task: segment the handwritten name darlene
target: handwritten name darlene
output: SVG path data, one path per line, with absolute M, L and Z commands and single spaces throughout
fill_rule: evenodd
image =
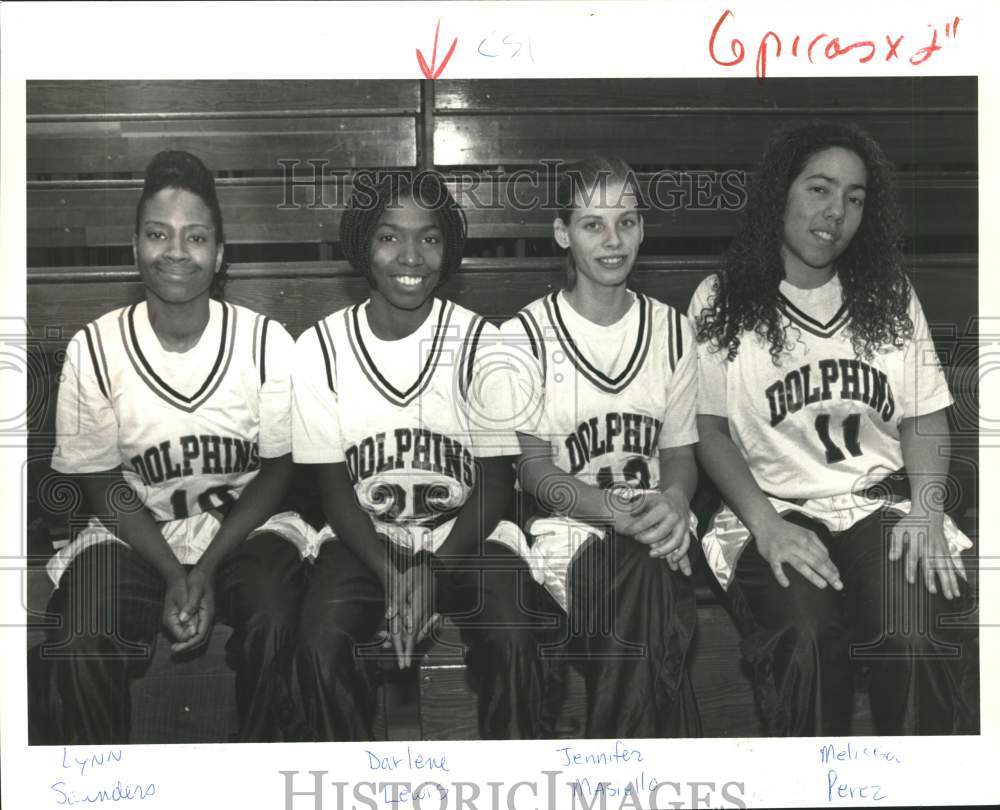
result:
M 403 769 L 430 771 L 450 772 L 446 755 L 429 755 L 413 751 L 411 747 L 407 746 L 404 754 L 398 755 L 394 753 L 380 754 L 366 749 L 368 769 L 375 771 L 393 771 Z

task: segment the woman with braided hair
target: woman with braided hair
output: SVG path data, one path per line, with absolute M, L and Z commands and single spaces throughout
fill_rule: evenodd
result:
M 702 540 L 708 562 L 730 596 L 763 718 L 770 734 L 793 736 L 843 734 L 849 730 L 854 661 L 869 665 L 872 715 L 878 734 L 970 732 L 977 728 L 977 645 L 974 635 L 939 626 L 941 615 L 962 612 L 969 594 L 959 553 L 972 544 L 940 508 L 947 475 L 949 436 L 945 409 L 952 403 L 921 306 L 902 268 L 900 224 L 892 170 L 877 142 L 856 127 L 819 123 L 778 131 L 766 147 L 741 228 L 716 275 L 703 281 L 688 310 L 699 326 L 699 459 L 726 501 Z
M 518 594 L 533 583 L 527 566 L 493 536 L 514 531 L 512 524 L 499 525 L 514 491 L 510 456 L 516 442 L 496 429 L 508 388 L 490 369 L 489 356 L 496 329 L 479 316 L 435 295 L 439 287 L 460 266 L 465 237 L 465 217 L 437 173 L 359 174 L 341 225 L 341 245 L 349 261 L 371 284 L 370 299 L 324 318 L 299 338 L 293 382 L 293 454 L 296 461 L 315 466 L 323 512 L 329 522 L 305 598 L 291 681 L 303 738 L 315 740 L 371 740 L 375 710 L 375 686 L 371 640 L 387 625 L 392 660 L 402 669 L 414 662 L 414 647 L 432 631 L 435 614 L 452 614 L 468 648 L 468 669 L 479 698 L 479 731 L 484 738 L 538 737 L 541 690 L 530 615 L 522 615 Z

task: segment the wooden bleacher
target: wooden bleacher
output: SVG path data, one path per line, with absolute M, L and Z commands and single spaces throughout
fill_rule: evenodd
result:
M 217 173 L 230 265 L 226 298 L 278 318 L 295 337 L 321 315 L 366 297 L 368 284 L 344 263 L 336 239 L 352 172 L 364 168 L 436 167 L 447 175 L 470 220 L 467 259 L 443 292 L 495 321 L 562 283 L 551 232 L 551 163 L 602 152 L 627 159 L 666 204 L 648 212 L 636 287 L 684 309 L 699 280 L 712 271 L 738 220 L 739 195 L 768 135 L 780 124 L 817 117 L 860 123 L 876 136 L 900 172 L 908 267 L 932 327 L 954 394 L 951 514 L 975 537 L 978 457 L 977 87 L 975 78 L 881 79 L 656 80 L 155 82 L 29 82 L 27 90 L 27 307 L 30 332 L 28 509 L 29 549 L 39 563 L 80 518 L 48 466 L 61 349 L 76 329 L 109 309 L 141 299 L 142 287 L 132 264 L 131 239 L 143 168 L 156 150 L 179 147 L 197 154 Z M 220 654 L 227 628 L 218 628 L 206 655 L 185 664 L 171 664 L 161 643 L 147 680 L 136 685 L 136 741 L 224 741 L 233 693 Z M 731 621 L 705 583 L 699 589 L 699 635 L 691 666 L 708 736 L 752 736 L 760 733 Z M 460 660 L 436 647 L 429 653 L 416 683 L 391 684 L 384 692 L 379 728 L 389 737 L 463 739 L 475 736 L 475 711 Z M 580 683 L 574 680 L 560 731 L 579 735 Z M 31 570 L 30 608 L 45 606 L 45 576 Z M 861 699 L 855 731 L 868 730 L 865 700 Z

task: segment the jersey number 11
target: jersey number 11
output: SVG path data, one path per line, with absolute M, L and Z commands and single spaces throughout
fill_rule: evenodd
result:
M 831 464 L 844 461 L 846 457 L 843 450 L 830 438 L 830 414 L 820 414 L 815 421 L 815 428 L 825 450 L 827 463 Z M 854 458 L 863 454 L 860 444 L 860 414 L 853 414 L 846 417 L 842 422 L 843 442 L 846 449 Z

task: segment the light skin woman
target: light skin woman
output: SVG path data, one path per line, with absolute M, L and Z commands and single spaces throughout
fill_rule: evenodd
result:
M 742 228 L 723 260 L 722 273 L 701 284 L 690 306 L 700 340 L 699 459 L 726 502 L 705 538 L 706 555 L 731 596 L 744 636 L 765 721 L 772 734 L 847 733 L 850 717 L 853 657 L 870 667 L 873 718 L 880 733 L 901 733 L 905 728 L 943 733 L 968 726 L 971 711 L 950 668 L 974 669 L 975 643 L 968 644 L 963 663 L 921 662 L 922 652 L 953 640 L 948 632 L 922 634 L 915 623 L 888 610 L 896 592 L 925 589 L 936 615 L 968 593 L 958 552 L 971 544 L 942 511 L 940 494 L 946 490 L 949 441 L 946 407 L 952 403 L 939 365 L 927 357 L 932 344 L 923 311 L 903 272 L 892 170 L 877 144 L 859 129 L 818 124 L 779 132 L 768 145 Z M 935 693 L 933 707 L 918 697 Z
M 617 159 L 593 158 L 567 168 L 559 189 L 560 209 L 554 223 L 554 241 L 567 252 L 568 286 L 530 304 L 502 328 L 512 345 L 522 345 L 531 355 L 523 388 L 531 394 L 519 410 L 535 419 L 517 429 L 522 451 L 518 474 L 521 489 L 530 497 L 522 520 L 534 557 L 544 560 L 545 585 L 560 610 L 560 637 L 555 655 L 570 654 L 583 672 L 588 691 L 586 737 L 697 735 L 697 716 L 684 660 L 695 622 L 693 594 L 689 585 L 690 500 L 698 479 L 694 455 L 695 356 L 692 331 L 681 313 L 628 287 L 637 260 L 644 229 L 638 185 L 628 165 Z

